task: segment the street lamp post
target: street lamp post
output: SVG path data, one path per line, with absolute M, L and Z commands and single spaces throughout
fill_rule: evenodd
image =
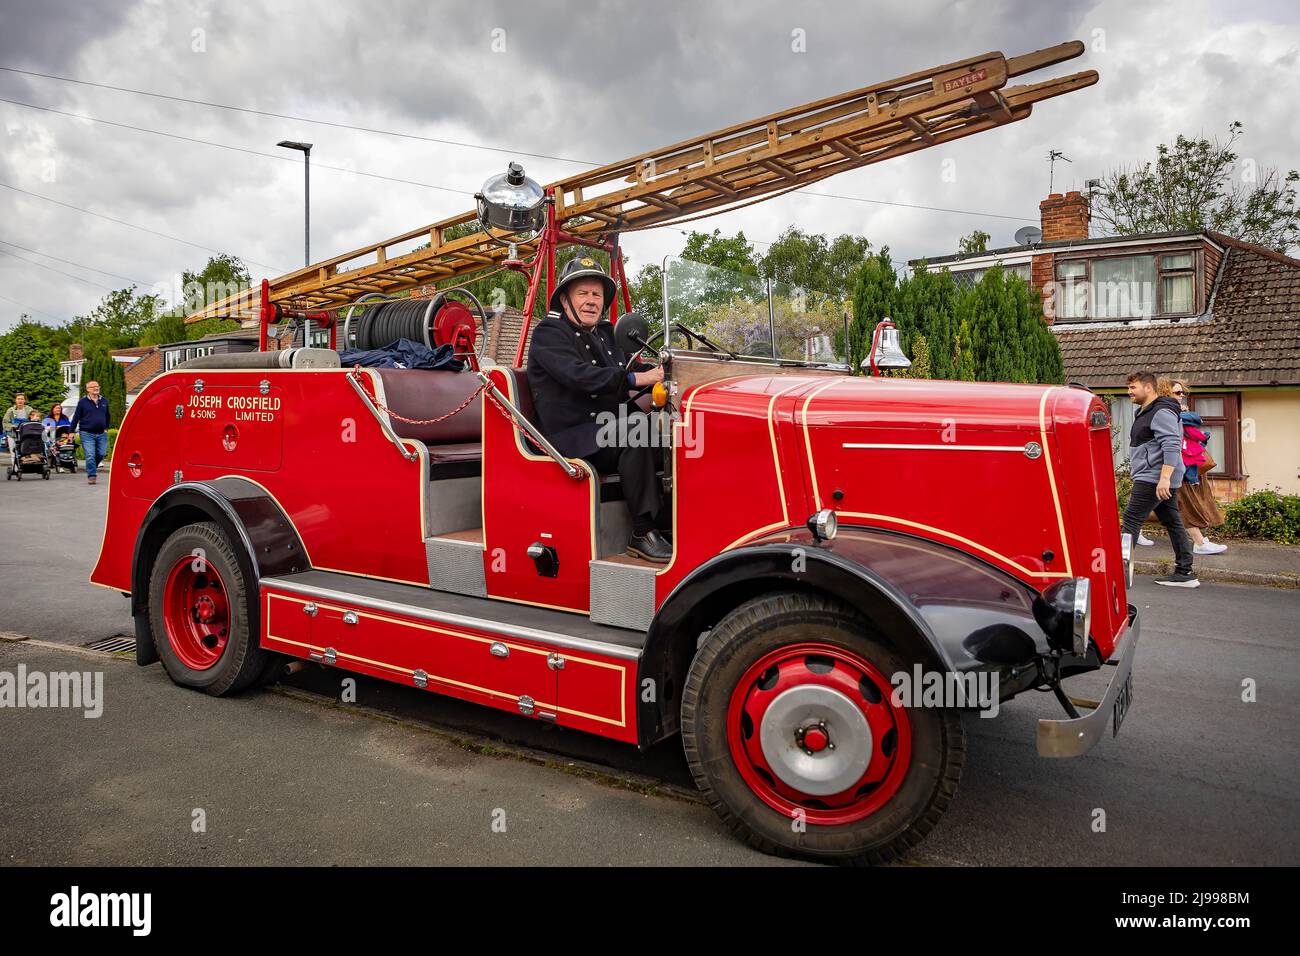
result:
M 276 146 L 301 151 L 304 155 L 304 265 L 311 265 L 310 248 L 310 154 L 313 144 L 293 141 L 280 141 Z M 311 327 L 309 320 L 304 322 L 304 347 L 309 347 Z

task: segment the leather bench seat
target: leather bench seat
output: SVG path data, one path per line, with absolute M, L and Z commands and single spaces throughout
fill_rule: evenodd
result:
M 390 417 L 394 431 L 399 437 L 423 442 L 428 450 L 430 480 L 480 476 L 482 463 L 481 420 L 482 395 L 477 395 L 467 407 L 452 417 L 434 424 L 415 424 Z M 420 420 L 436 418 L 456 408 L 479 387 L 480 382 L 474 373 L 409 369 L 375 369 L 383 386 L 382 400 L 391 411 L 405 418 Z M 537 421 L 525 371 L 521 369 L 509 369 L 514 379 L 514 399 L 520 411 L 531 421 Z M 602 501 L 623 500 L 621 481 L 617 474 L 599 476 L 599 494 Z M 542 453 L 528 442 L 533 453 Z
M 428 449 L 430 480 L 481 475 L 481 395 L 476 395 L 471 403 L 461 411 L 442 422 L 417 424 L 390 417 L 393 428 L 398 437 L 420 441 Z M 376 369 L 383 386 L 383 399 L 390 411 L 408 419 L 425 420 L 436 418 L 461 405 L 481 385 L 476 375 L 467 371 L 458 372 L 411 369 Z

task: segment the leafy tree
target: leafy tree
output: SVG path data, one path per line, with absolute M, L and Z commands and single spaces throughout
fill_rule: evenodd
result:
M 139 340 L 139 345 L 157 345 L 185 341 L 189 336 L 189 331 L 182 315 L 172 310 L 165 313 L 156 320 L 141 333 Z
M 776 357 L 804 361 L 834 361 L 833 347 L 834 335 L 838 330 L 842 338 L 844 304 L 826 299 L 811 308 L 805 303 L 798 307 L 789 297 L 774 297 L 771 318 L 766 299 L 758 301 L 742 299 L 702 306 L 697 328 L 720 346 L 745 355 L 773 355 L 771 336 L 776 333 Z
M 828 243 L 827 237 L 820 234 L 808 234 L 791 225 L 759 260 L 760 274 L 765 278 L 802 289 L 812 300 L 827 297 L 836 300 L 846 300 L 851 294 L 857 271 L 870 250 L 870 242 L 864 237 L 845 234 Z
M 957 378 L 956 362 L 957 306 L 958 290 L 952 275 L 946 269 L 939 272 L 928 272 L 922 261 L 911 274 L 901 281 L 895 299 L 892 317 L 899 330 L 902 347 L 912 357 L 915 339 L 923 336 L 930 354 L 931 374 L 924 377 L 947 379 Z
M 897 295 L 897 277 L 890 259 L 888 247 L 884 247 L 879 254 L 867 257 L 858 270 L 853 291 L 853 315 L 849 333 L 848 354 L 850 367 L 857 370 L 870 349 L 873 332 L 877 324 L 891 314 Z
M 964 256 L 979 254 L 986 252 L 987 244 L 991 237 L 988 233 L 981 230 L 976 230 L 959 240 L 959 253 Z
M 645 316 L 653 329 L 656 323 L 662 323 L 663 307 L 662 282 L 662 266 L 652 263 L 644 266 L 631 278 L 629 291 L 632 298 L 633 308 Z
M 755 259 L 753 247 L 740 231 L 733 237 L 724 237 L 716 228 L 712 233 L 690 232 L 681 254 L 682 258 L 744 275 L 760 276 L 759 261 Z
M 1126 235 L 1168 231 L 1212 229 L 1283 252 L 1300 243 L 1300 211 L 1296 204 L 1300 173 L 1293 169 L 1284 175 L 1275 167 L 1260 167 L 1251 160 L 1242 161 L 1233 147 L 1245 130 L 1241 122 L 1232 122 L 1227 140 L 1178 136 L 1173 146 L 1160 143 L 1154 163 L 1118 167 L 1105 174 L 1091 213 L 1107 234 Z
M 986 271 L 979 281 L 956 296 L 954 317 L 957 321 L 953 378 L 975 381 L 1042 383 L 1060 384 L 1063 380 L 1063 369 L 1057 340 L 1042 318 L 1041 298 L 1033 287 L 1019 276 L 1006 274 L 1002 268 L 996 266 Z
M 965 381 L 977 381 L 975 336 L 969 319 L 963 317 L 959 323 L 957 335 L 955 341 L 957 358 L 955 379 Z
M 123 365 L 116 361 L 106 352 L 95 352 L 88 356 L 83 371 L 80 388 L 80 396 L 85 397 L 87 382 L 96 381 L 100 384 L 102 397 L 108 400 L 112 427 L 119 427 L 125 412 L 125 403 L 126 389 Z
M 918 334 L 913 341 L 910 357 L 912 362 L 912 366 L 902 372 L 902 377 L 917 379 L 932 379 L 938 377 L 933 374 L 933 368 L 931 360 L 931 352 L 926 337 Z
M 105 350 L 131 347 L 137 344 L 140 336 L 146 328 L 153 324 L 165 309 L 165 303 L 157 293 L 138 294 L 135 285 L 108 293 L 87 317 L 78 317 L 77 323 L 84 325 L 87 352 L 97 347 Z
M 37 323 L 22 321 L 0 338 L 0 402 L 7 409 L 17 391 L 24 391 L 29 405 L 46 413 L 52 403 L 63 400 L 65 390 L 58 361 L 45 343 Z

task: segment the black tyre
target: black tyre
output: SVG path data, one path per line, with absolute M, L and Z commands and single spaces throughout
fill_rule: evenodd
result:
M 235 551 L 223 530 L 215 523 L 207 522 L 182 527 L 169 536 L 156 555 L 149 582 L 149 622 L 159 658 L 173 682 L 217 695 L 240 691 L 256 683 L 268 667 L 268 653 L 258 646 L 258 636 L 249 630 L 249 600 L 256 600 L 241 569 Z
M 894 706 L 889 675 L 912 669 L 913 658 L 889 643 L 857 611 L 825 597 L 790 592 L 763 596 L 736 608 L 711 631 L 699 649 L 687 676 L 681 712 L 684 749 L 697 785 L 728 827 L 751 845 L 766 852 L 855 865 L 885 863 L 903 856 L 930 832 L 953 800 L 966 754 L 960 715 L 953 709 Z

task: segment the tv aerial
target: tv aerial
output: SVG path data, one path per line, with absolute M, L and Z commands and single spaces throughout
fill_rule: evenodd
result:
M 1072 160 L 1065 156 L 1062 151 L 1052 149 L 1049 153 L 1049 196 L 1054 192 L 1054 168 L 1055 162 L 1059 159 L 1072 164 Z

